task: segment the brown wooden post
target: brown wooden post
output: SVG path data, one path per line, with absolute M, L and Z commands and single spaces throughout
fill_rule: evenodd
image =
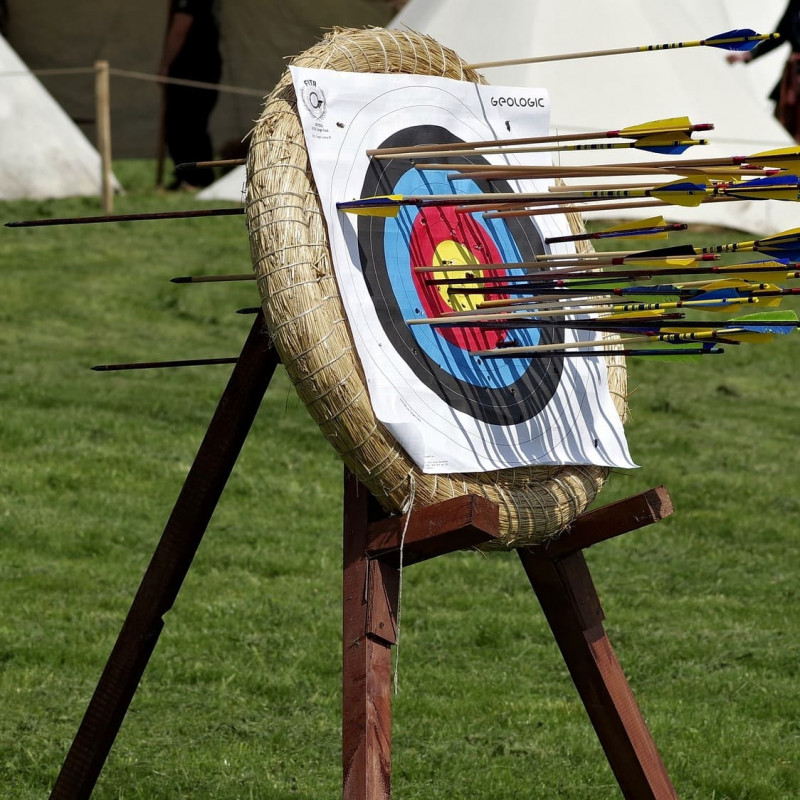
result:
M 391 789 L 391 647 L 396 641 L 396 611 L 399 574 L 397 568 L 367 557 L 368 525 L 375 515 L 374 501 L 366 488 L 350 473 L 346 471 L 344 496 L 343 589 L 343 699 L 342 732 L 343 800 L 389 800 Z
M 96 117 L 97 145 L 101 160 L 101 190 L 102 208 L 104 214 L 111 214 L 113 210 L 113 180 L 111 160 L 112 155 L 111 142 L 110 85 L 110 75 L 109 62 L 105 60 L 97 60 L 95 64 L 95 95 Z

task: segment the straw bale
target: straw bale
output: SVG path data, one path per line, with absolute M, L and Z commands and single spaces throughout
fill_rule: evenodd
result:
M 253 263 L 268 328 L 291 380 L 315 421 L 345 462 L 388 511 L 397 512 L 472 492 L 499 504 L 504 547 L 520 546 L 554 536 L 586 509 L 604 483 L 609 470 L 597 466 L 529 467 L 481 473 L 438 475 L 423 474 L 374 415 L 335 279 L 325 226 L 297 111 L 295 95 L 288 70 L 267 99 L 253 134 L 249 155 L 246 207 Z M 483 80 L 455 54 L 429 37 L 409 31 L 334 29 L 323 40 L 291 61 L 294 65 L 348 71 L 426 74 L 476 82 Z M 623 357 L 609 358 L 609 386 L 620 417 L 626 416 L 626 371 Z M 574 231 L 583 228 L 579 216 L 570 220 Z

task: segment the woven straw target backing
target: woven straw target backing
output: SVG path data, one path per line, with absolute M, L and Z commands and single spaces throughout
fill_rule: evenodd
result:
M 252 256 L 267 324 L 286 370 L 315 421 L 347 465 L 389 511 L 398 511 L 434 503 L 467 493 L 481 495 L 499 504 L 504 546 L 511 547 L 539 541 L 560 532 L 588 506 L 602 486 L 609 470 L 596 466 L 529 467 L 470 474 L 424 475 L 375 417 L 337 287 L 324 222 L 297 111 L 295 94 L 288 71 L 268 98 L 253 133 L 248 160 L 247 214 Z M 425 74 L 475 82 L 483 81 L 476 72 L 464 69 L 462 59 L 429 37 L 410 32 L 379 29 L 337 29 L 291 62 L 298 66 L 357 72 Z M 623 358 L 608 359 L 610 388 L 619 416 L 626 417 L 626 372 Z M 576 231 L 581 225 L 579 217 L 569 221 Z

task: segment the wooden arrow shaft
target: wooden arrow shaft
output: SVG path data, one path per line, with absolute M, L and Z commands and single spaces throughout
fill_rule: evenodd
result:
M 160 220 L 239 215 L 244 214 L 244 208 L 233 208 L 200 209 L 170 212 L 161 212 L 66 218 L 43 219 L 9 222 L 5 223 L 5 227 L 37 227 L 67 225 L 108 223 L 132 221 Z

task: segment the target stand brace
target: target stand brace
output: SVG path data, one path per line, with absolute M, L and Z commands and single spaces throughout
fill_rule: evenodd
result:
M 400 548 L 402 540 L 403 567 L 442 554 L 487 543 L 498 536 L 498 506 L 478 496 L 464 496 L 412 511 L 409 517 L 387 517 L 367 489 L 348 473 L 345 478 L 344 513 L 343 681 L 343 800 L 390 800 L 391 757 L 391 648 L 397 641 L 397 616 Z M 637 703 L 603 627 L 604 615 L 583 552 L 586 547 L 661 520 L 673 512 L 667 489 L 661 486 L 579 516 L 564 534 L 549 542 L 516 550 L 626 800 L 677 800 L 677 795 Z
M 410 518 L 386 515 L 370 492 L 348 471 L 344 486 L 343 682 L 342 754 L 343 758 L 343 800 L 389 800 L 391 780 L 391 647 L 396 643 L 401 541 L 403 567 L 456 550 L 473 548 L 498 537 L 498 508 L 492 501 L 468 495 L 412 511 Z M 171 609 L 242 447 L 279 360 L 258 314 L 160 539 L 50 795 L 50 800 L 88 800 L 164 625 L 163 616 Z M 626 800 L 677 800 L 677 795 L 603 627 L 603 613 L 582 552 L 586 547 L 657 521 L 673 513 L 669 495 L 662 486 L 577 517 L 565 533 L 546 544 L 524 547 L 517 551 Z

